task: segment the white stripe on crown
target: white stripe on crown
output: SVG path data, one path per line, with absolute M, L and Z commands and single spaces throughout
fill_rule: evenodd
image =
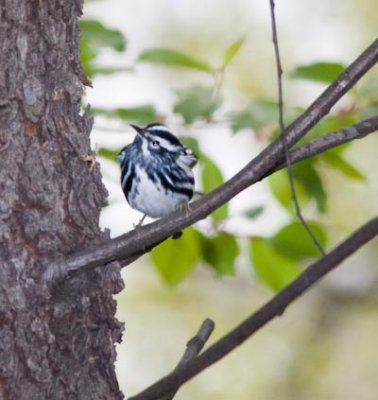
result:
M 155 130 L 160 131 L 170 132 L 169 130 L 165 125 L 159 124 L 160 125 L 156 125 L 149 127 L 148 126 L 148 130 L 153 131 Z
M 172 144 L 170 141 L 165 139 L 160 138 L 158 139 L 159 141 L 161 146 L 169 151 L 176 151 L 178 147 L 176 144 Z

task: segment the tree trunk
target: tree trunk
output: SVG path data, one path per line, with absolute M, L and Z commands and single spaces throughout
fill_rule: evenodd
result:
M 82 9 L 82 0 L 1 0 L 0 5 L 0 279 L 0 399 L 92 399 L 121 399 L 113 365 L 115 359 L 114 342 L 121 339 L 122 325 L 114 318 L 115 303 L 111 296 L 122 289 L 118 263 L 72 276 L 63 283 L 52 288 L 47 286 L 41 278 L 44 264 L 50 259 L 65 255 L 84 246 L 106 240 L 108 236 L 99 229 L 99 211 L 105 205 L 106 191 L 102 184 L 98 165 L 88 163 L 86 155 L 91 155 L 89 136 L 92 121 L 86 114 L 80 112 L 80 103 L 86 81 L 79 64 L 79 56 L 77 19 Z

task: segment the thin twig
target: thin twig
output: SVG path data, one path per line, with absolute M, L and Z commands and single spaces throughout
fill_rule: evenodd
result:
M 228 333 L 197 357 L 188 362 L 181 368 L 174 371 L 137 395 L 128 399 L 131 400 L 152 400 L 157 399 L 174 389 L 181 386 L 200 372 L 221 359 L 249 338 L 260 329 L 277 316 L 281 316 L 288 306 L 344 260 L 366 243 L 374 238 L 378 233 L 378 216 L 366 224 L 361 227 L 339 245 L 322 258 L 311 265 L 296 279 L 233 330 Z
M 280 56 L 276 24 L 275 13 L 274 9 L 275 5 L 274 0 L 270 0 L 270 9 L 272 29 L 272 39 L 275 53 L 277 74 L 278 90 L 279 125 L 281 133 L 288 175 L 291 195 L 291 198 L 298 218 L 310 237 L 312 241 L 322 255 L 326 254 L 325 253 L 323 248 L 316 236 L 307 223 L 302 214 L 296 193 L 294 181 L 294 175 L 292 167 L 292 163 L 288 146 L 282 135 L 285 128 L 283 114 L 283 99 L 282 70 L 282 66 Z
M 336 147 L 354 140 L 363 138 L 372 133 L 378 131 L 378 115 L 377 117 L 373 117 L 350 126 L 338 130 L 312 140 L 295 148 L 290 151 L 290 160 L 292 165 L 296 163 L 315 156 Z M 266 174 L 264 177 L 285 167 L 286 163 L 284 162 L 272 171 Z
M 174 370 L 175 371 L 182 367 L 191 360 L 198 356 L 201 351 L 209 338 L 215 327 L 215 322 L 207 317 L 202 323 L 196 335 L 189 340 L 186 346 L 185 351 L 178 364 Z M 167 395 L 162 396 L 159 400 L 172 400 L 176 394 L 179 388 L 175 388 Z
M 140 253 L 143 249 L 150 248 L 155 244 L 167 238 L 174 233 L 206 217 L 216 209 L 230 200 L 246 188 L 259 181 L 267 174 L 285 161 L 282 139 L 279 138 L 266 147 L 263 151 L 232 178 L 210 193 L 191 203 L 191 212 L 177 212 L 150 224 L 140 227 L 137 233 L 135 230 L 103 243 L 83 249 L 70 255 L 47 261 L 44 267 L 45 275 L 54 280 L 56 270 L 61 271 L 63 275 L 70 271 L 78 270 L 84 267 L 91 267 L 100 266 L 116 260 L 129 259 Z M 292 147 L 296 143 L 325 115 L 329 112 L 330 108 L 370 69 L 378 62 L 378 38 L 312 103 L 304 113 L 285 129 L 283 136 L 288 147 Z
M 176 368 L 176 369 L 181 367 L 199 354 L 209 338 L 213 331 L 215 327 L 214 321 L 207 317 L 202 323 L 196 335 L 189 340 L 186 346 L 186 349 Z

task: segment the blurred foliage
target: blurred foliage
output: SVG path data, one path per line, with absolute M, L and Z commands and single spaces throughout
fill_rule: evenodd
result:
M 281 253 L 273 246 L 271 240 L 258 237 L 254 237 L 250 239 L 250 258 L 256 274 L 260 280 L 273 290 L 278 291 L 295 279 L 300 272 L 299 266 L 297 262 Z
M 219 276 L 228 275 L 235 275 L 235 261 L 239 253 L 239 246 L 237 240 L 233 235 L 225 233 L 220 233 L 216 236 L 211 238 L 201 234 L 202 240 L 202 253 L 203 259 Z
M 289 222 L 269 238 L 255 236 L 241 239 L 225 229 L 225 224 L 231 215 L 227 204 L 212 213 L 211 218 L 213 231 L 209 236 L 192 227 L 187 229 L 179 240 L 168 239 L 151 252 L 152 261 L 163 280 L 170 285 L 176 285 L 188 276 L 200 262 L 220 276 L 236 274 L 236 262 L 241 251 L 241 244 L 247 242 L 251 265 L 257 277 L 271 289 L 278 290 L 293 280 L 308 261 L 319 256 L 318 251 L 303 227 L 296 219 L 286 170 L 277 172 L 268 178 L 271 191 L 276 200 L 287 210 Z M 279 135 L 278 124 L 278 108 L 276 99 L 252 98 L 247 106 L 231 110 L 220 94 L 225 75 L 246 39 L 243 35 L 225 46 L 220 65 L 216 66 L 182 51 L 168 48 L 151 48 L 143 51 L 135 58 L 135 66 L 114 67 L 99 65 L 99 56 L 104 49 L 119 52 L 126 52 L 127 40 L 120 31 L 105 26 L 98 21 L 83 19 L 80 23 L 81 35 L 81 63 L 86 74 L 91 78 L 100 74 L 133 73 L 134 67 L 141 63 L 168 68 L 191 70 L 194 75 L 198 73 L 198 82 L 178 90 L 172 89 L 176 99 L 171 110 L 183 123 L 190 126 L 200 122 L 211 123 L 219 118 L 228 126 L 230 132 L 236 134 L 246 130 L 254 133 L 266 143 Z M 326 230 L 320 221 L 322 215 L 327 209 L 327 196 L 319 166 L 324 164 L 337 170 L 349 179 L 364 181 L 364 175 L 344 157 L 344 151 L 350 145 L 344 145 L 293 166 L 294 182 L 299 203 L 302 209 L 315 206 L 315 213 L 309 225 L 322 245 L 327 247 Z M 350 125 L 359 120 L 376 114 L 378 102 L 378 78 L 353 91 L 353 106 L 324 118 L 302 139 L 302 143 Z M 199 141 L 192 137 L 180 137 L 184 144 L 192 149 L 200 158 L 200 178 L 203 192 L 207 193 L 223 183 L 224 179 L 219 167 L 201 148 Z M 115 108 L 111 109 L 93 108 L 92 113 L 101 117 L 134 123 L 147 124 L 160 119 L 154 104 L 146 104 L 129 108 Z M 331 82 L 345 69 L 344 65 L 334 62 L 317 62 L 312 64 L 298 66 L 287 76 L 291 79 L 299 79 L 326 84 Z M 251 219 L 259 218 L 265 211 L 264 205 L 245 210 L 239 217 Z M 98 155 L 114 161 L 120 149 L 99 148 Z M 286 123 L 292 122 L 303 110 L 297 109 L 284 109 Z M 204 78 L 208 80 L 208 84 L 204 85 Z
M 86 75 L 90 78 L 97 74 L 109 74 L 127 70 L 127 68 L 107 67 L 98 65 L 98 57 L 103 49 L 112 49 L 118 52 L 124 52 L 126 49 L 127 41 L 121 31 L 105 27 L 100 21 L 86 19 L 79 21 L 79 27 L 81 31 L 80 43 L 81 55 L 81 63 Z
M 310 80 L 325 83 L 331 83 L 344 71 L 345 67 L 344 65 L 339 63 L 322 62 L 319 62 L 303 66 L 299 66 L 292 71 L 289 76 L 292 78 Z
M 93 114 L 110 118 L 117 119 L 129 122 L 138 122 L 142 124 L 147 124 L 151 121 L 156 121 L 157 117 L 155 108 L 151 105 L 144 105 L 130 108 L 114 108 L 112 109 L 94 108 L 91 110 Z
M 192 124 L 197 120 L 202 118 L 206 120 L 210 120 L 214 112 L 218 109 L 221 104 L 221 99 L 217 96 L 214 95 L 214 91 L 212 87 L 207 87 L 196 85 L 183 90 L 177 91 L 177 100 L 174 106 L 173 111 L 181 116 L 186 124 Z
M 156 48 L 152 49 L 146 50 L 140 54 L 138 60 L 145 62 L 161 64 L 166 66 L 179 67 L 193 69 L 205 72 L 212 73 L 212 67 L 204 61 L 194 58 L 179 51 L 170 49 L 162 48 Z
M 223 69 L 232 61 L 243 45 L 247 37 L 243 36 L 237 39 L 229 45 L 224 54 L 223 60 L 223 64 L 221 68 L 222 69 Z
M 250 102 L 250 104 L 243 110 L 230 113 L 231 127 L 235 133 L 243 129 L 250 129 L 259 130 L 265 128 L 276 128 L 278 124 L 278 107 L 277 103 L 267 100 L 258 99 Z
M 202 187 L 205 193 L 207 193 L 219 186 L 224 182 L 223 176 L 220 170 L 216 164 L 208 157 L 202 153 L 199 154 L 201 160 L 202 168 L 201 181 L 202 179 Z M 228 216 L 228 204 L 225 204 L 219 208 L 212 213 L 211 217 L 216 221 L 220 221 L 225 220 Z
M 190 274 L 195 267 L 200 258 L 201 250 L 197 232 L 192 228 L 188 228 L 179 240 L 168 239 L 152 250 L 151 256 L 158 272 L 165 282 L 171 285 L 177 284 Z
M 293 222 L 283 227 L 272 237 L 271 242 L 276 251 L 296 261 L 298 261 L 315 258 L 319 256 L 319 251 L 313 244 L 311 239 L 303 226 L 300 222 Z M 326 235 L 323 226 L 316 222 L 308 222 L 308 226 L 315 235 L 324 248 L 326 244 Z

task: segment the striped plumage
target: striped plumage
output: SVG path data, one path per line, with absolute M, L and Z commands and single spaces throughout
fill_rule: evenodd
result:
M 131 207 L 141 212 L 146 216 L 155 218 L 164 216 L 174 211 L 182 204 L 187 204 L 194 194 L 194 178 L 192 169 L 197 161 L 197 157 L 178 140 L 164 125 L 155 123 L 142 128 L 132 125 L 137 132 L 135 139 L 120 152 L 117 158 L 121 165 L 121 185 L 126 198 Z

